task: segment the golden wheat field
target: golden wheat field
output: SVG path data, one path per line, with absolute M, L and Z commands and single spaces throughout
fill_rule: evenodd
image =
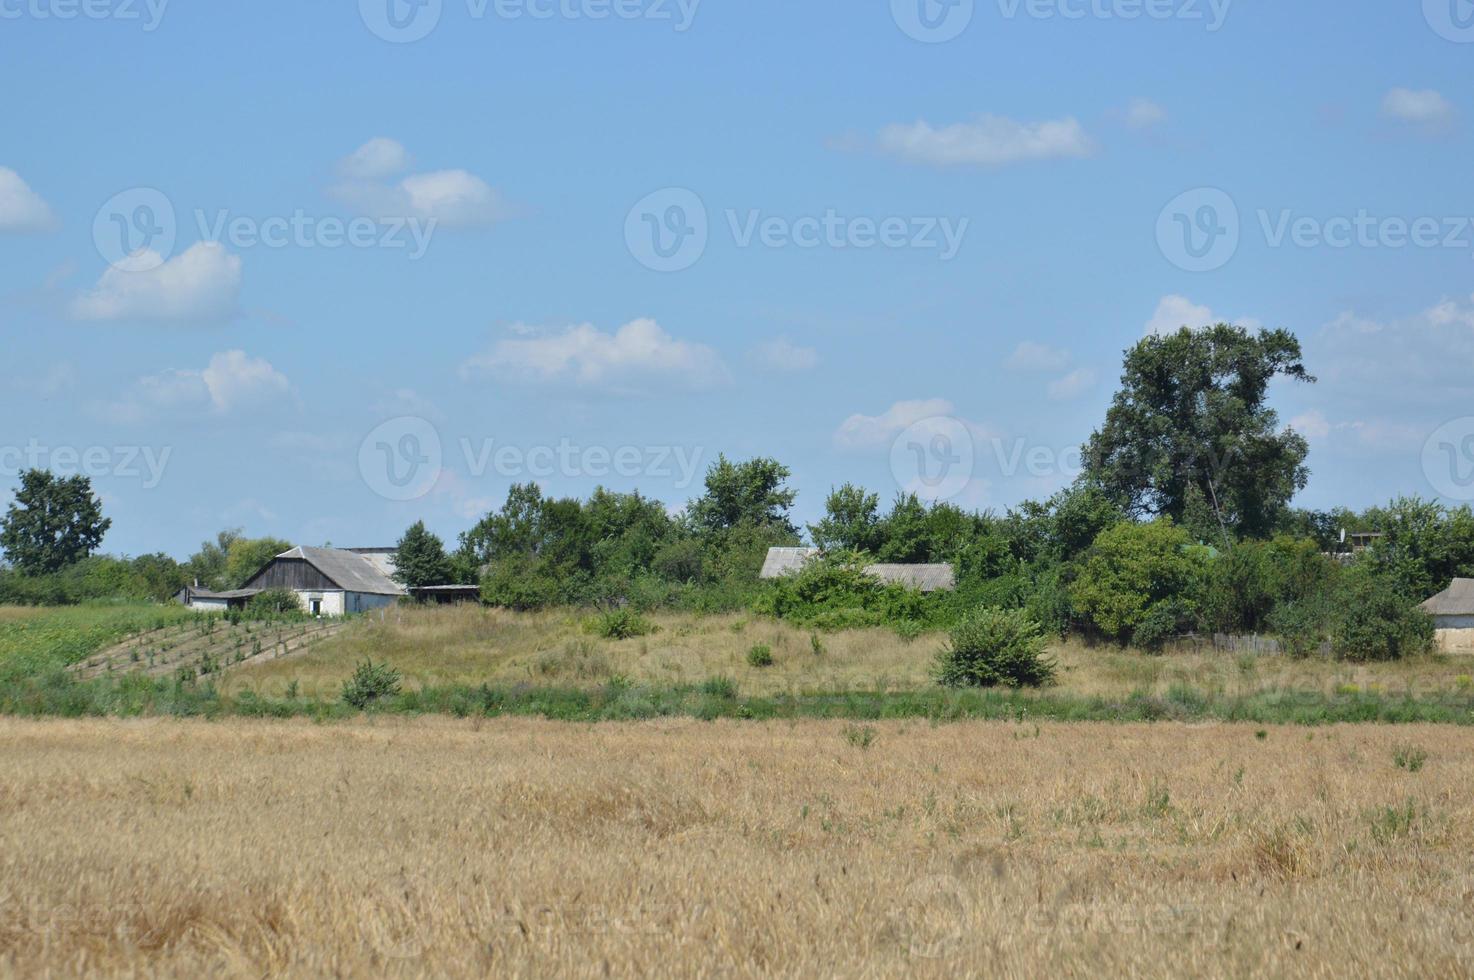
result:
M 266 976 L 1244 976 L 1457 976 L 1474 970 L 1474 732 L 1444 727 L 1266 728 L 1236 726 L 665 721 L 587 726 L 546 721 L 379 717 L 355 723 L 0 720 L 0 967 L 3 975 Z

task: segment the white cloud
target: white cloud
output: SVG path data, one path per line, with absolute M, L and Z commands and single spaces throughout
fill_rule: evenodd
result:
M 94 288 L 75 299 L 71 307 L 73 315 L 84 320 L 144 319 L 170 321 L 204 321 L 224 319 L 235 311 L 241 284 L 241 260 L 216 242 L 200 242 L 173 259 L 162 262 L 157 254 L 145 252 L 130 257 L 130 262 L 152 267 L 142 271 L 128 271 L 118 266 L 109 266 Z
M 385 137 L 375 137 L 338 163 L 337 170 L 344 178 L 372 180 L 390 177 L 408 170 L 410 163 L 409 153 L 398 141 Z
M 56 226 L 56 219 L 49 207 L 14 170 L 0 166 L 0 232 L 32 232 L 48 230 Z
M 1312 409 L 1291 419 L 1289 424 L 1291 428 L 1309 440 L 1316 441 L 1323 440 L 1329 436 L 1331 429 L 1331 425 L 1324 412 L 1318 409 Z
M 1134 130 L 1145 130 L 1157 125 L 1166 120 L 1168 114 L 1163 107 L 1147 99 L 1138 98 L 1132 100 L 1125 111 L 1125 121 L 1127 126 Z
M 763 369 L 778 372 L 800 372 L 810 370 L 817 366 L 819 358 L 816 349 L 796 345 L 785 338 L 778 338 L 758 344 L 751 352 L 752 359 Z
M 1450 123 L 1455 115 L 1454 107 L 1436 90 L 1412 90 L 1405 88 L 1394 88 L 1385 95 L 1382 102 L 1382 112 L 1384 116 L 1404 122 L 1431 127 L 1441 126 Z
M 1024 341 L 1017 346 L 1006 363 L 1009 369 L 1023 371 L 1051 371 L 1063 369 L 1069 362 L 1070 358 L 1069 351 L 1030 341 Z
M 1308 363 L 1325 365 L 1313 371 L 1321 377 L 1324 388 L 1357 393 L 1374 392 L 1390 409 L 1397 404 L 1423 404 L 1442 413 L 1467 402 L 1474 389 L 1468 366 L 1474 363 L 1474 296 L 1466 301 L 1445 299 L 1416 315 L 1381 322 L 1347 310 L 1325 326 L 1315 338 L 1313 356 Z
M 224 415 L 240 409 L 275 404 L 291 393 L 288 379 L 264 359 L 251 357 L 241 350 L 235 349 L 214 354 L 203 369 L 172 369 L 139 378 L 125 398 L 106 407 L 107 414 L 114 419 L 132 422 L 146 421 L 173 413 L 208 413 Z
M 949 400 L 934 398 L 896 402 L 880 415 L 853 414 L 843 421 L 834 435 L 835 444 L 841 448 L 857 450 L 888 447 L 899 434 L 911 426 L 929 419 L 956 420 L 978 433 L 985 433 L 984 427 L 956 418 L 954 405 Z
M 511 212 L 501 195 L 481 178 L 463 169 L 451 169 L 409 174 L 396 181 L 391 179 L 408 168 L 410 158 L 404 147 L 392 139 L 378 136 L 338 163 L 337 169 L 344 179 L 328 189 L 331 195 L 362 212 L 381 219 L 410 218 L 461 228 L 485 226 L 509 217 Z
M 1049 159 L 1086 157 L 1093 153 L 1095 146 L 1077 120 L 1070 118 L 1033 123 L 1026 123 L 995 115 L 983 115 L 972 121 L 936 128 L 923 120 L 910 124 L 891 124 L 879 133 L 879 150 L 909 162 L 942 166 L 973 165 L 996 166 Z
M 474 376 L 483 373 L 565 383 L 631 394 L 653 381 L 664 381 L 679 387 L 700 388 L 726 382 L 729 376 L 719 356 L 710 347 L 674 338 L 650 318 L 634 320 L 608 334 L 587 323 L 553 331 L 518 324 L 511 329 L 519 336 L 498 341 L 489 351 L 471 358 L 463 367 L 463 375 Z
M 1071 400 L 1085 393 L 1095 384 L 1096 372 L 1088 368 L 1079 368 L 1049 383 L 1046 390 L 1047 396 L 1050 400 L 1058 401 Z
M 1217 322 L 1214 314 L 1208 307 L 1195 304 L 1184 296 L 1173 294 L 1161 298 L 1155 312 L 1146 325 L 1145 334 L 1159 336 L 1174 333 L 1185 326 L 1195 330 L 1210 326 Z

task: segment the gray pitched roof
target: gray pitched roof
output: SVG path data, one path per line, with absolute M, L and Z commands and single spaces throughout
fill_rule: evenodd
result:
M 949 591 L 955 589 L 955 572 L 950 564 L 882 564 L 869 565 L 865 571 L 887 583 L 898 583 L 922 592 Z
M 955 572 L 950 564 L 881 564 L 867 565 L 866 572 L 887 583 L 898 583 L 923 592 L 948 591 L 955 589 Z M 770 549 L 758 577 L 765 579 L 774 579 L 800 571 L 804 563 L 820 554 L 820 549 L 800 547 L 775 547 Z
M 278 556 L 283 559 L 303 559 L 339 587 L 346 591 L 385 595 L 407 595 L 405 588 L 391 578 L 369 556 L 341 549 L 297 547 Z
M 771 547 L 768 552 L 759 575 L 763 579 L 771 579 L 798 572 L 806 561 L 819 554 L 819 549 L 800 547 Z
M 1450 587 L 1421 604 L 1422 609 L 1432 615 L 1453 616 L 1463 616 L 1474 615 L 1474 579 L 1461 578 L 1454 580 Z

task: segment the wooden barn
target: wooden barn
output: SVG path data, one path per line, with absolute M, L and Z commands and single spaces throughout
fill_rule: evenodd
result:
M 348 549 L 297 547 L 274 558 L 243 586 L 243 590 L 287 589 L 295 592 L 308 614 L 332 617 L 367 611 L 389 605 L 410 594 L 408 590 L 392 578 L 394 548 Z

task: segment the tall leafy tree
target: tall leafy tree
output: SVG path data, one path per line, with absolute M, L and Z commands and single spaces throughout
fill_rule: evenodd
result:
M 411 589 L 423 587 L 450 584 L 451 564 L 441 539 L 426 529 L 422 520 L 409 527 L 397 544 L 394 579 Z
M 1270 535 L 1294 494 L 1306 484 L 1308 444 L 1298 433 L 1280 428 L 1278 414 L 1265 403 L 1269 383 L 1278 376 L 1313 383 L 1302 362 L 1301 343 L 1286 330 L 1249 331 L 1225 323 L 1202 330 L 1183 329 L 1171 335 L 1148 337 L 1126 352 L 1122 382 L 1102 428 L 1092 435 L 1085 450 L 1085 477 L 1136 516 L 1169 516 L 1201 537 L 1212 531 L 1258 537 Z
M 791 474 L 789 468 L 770 458 L 761 458 L 735 463 L 720 455 L 707 471 L 704 495 L 691 504 L 690 516 L 698 531 L 722 531 L 744 526 L 778 531 L 793 536 L 797 531 L 788 514 L 797 494 L 785 484 Z
M 224 578 L 230 588 L 240 588 L 276 556 L 292 549 L 292 543 L 282 539 L 267 537 L 252 539 L 237 536 L 228 546 L 224 571 Z
M 85 558 L 97 548 L 111 524 L 111 520 L 103 517 L 100 500 L 93 495 L 90 480 L 84 476 L 58 477 L 46 471 L 32 469 L 21 473 L 21 484 L 0 525 L 0 547 L 13 565 L 24 573 L 36 575 L 54 573 Z
M 880 543 L 878 506 L 879 496 L 847 482 L 831 492 L 827 499 L 825 517 L 817 523 L 809 526 L 810 536 L 817 547 L 827 550 L 876 551 Z

